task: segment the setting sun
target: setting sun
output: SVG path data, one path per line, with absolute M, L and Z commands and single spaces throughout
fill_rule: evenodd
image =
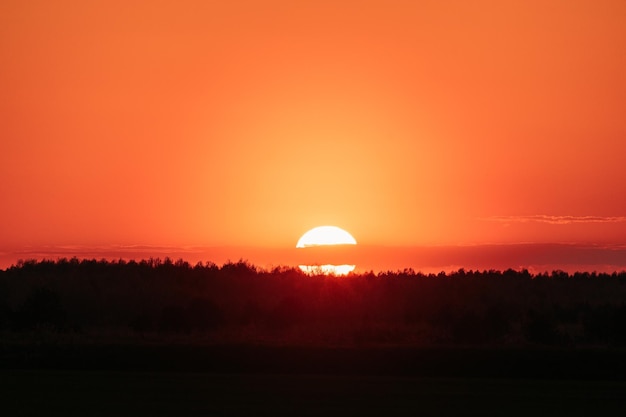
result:
M 351 234 L 341 228 L 334 226 L 321 226 L 312 229 L 305 233 L 298 241 L 296 247 L 301 248 L 312 246 L 330 245 L 349 244 L 355 245 L 357 242 Z
M 356 245 L 356 241 L 350 233 L 336 226 L 321 226 L 312 229 L 305 233 L 297 242 L 296 248 L 317 248 L 325 246 L 348 245 Z M 326 263 L 321 264 L 316 261 L 314 265 L 298 265 L 301 270 L 309 274 L 340 275 L 346 275 L 355 269 L 355 265 L 349 264 L 340 264 L 338 265 Z M 329 256 L 329 253 L 323 256 Z

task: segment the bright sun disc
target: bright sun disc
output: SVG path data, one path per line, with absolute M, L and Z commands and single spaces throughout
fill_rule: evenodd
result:
M 312 229 L 305 233 L 297 242 L 296 248 L 308 248 L 324 246 L 341 245 L 356 245 L 356 241 L 352 235 L 346 231 L 336 226 L 321 226 Z M 347 275 L 355 269 L 355 265 L 344 264 L 340 265 L 324 264 L 316 265 L 299 265 L 299 268 L 307 274 L 315 275 L 319 274 L 330 275 Z
M 303 248 L 312 246 L 331 245 L 348 244 L 355 245 L 357 242 L 351 234 L 341 228 L 334 226 L 320 226 L 307 231 L 298 241 L 296 247 L 299 248 Z

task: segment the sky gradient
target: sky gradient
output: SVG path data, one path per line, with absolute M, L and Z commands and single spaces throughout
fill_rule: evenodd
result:
M 626 265 L 626 258 L 614 250 L 626 244 L 625 156 L 626 146 L 626 1 L 319 1 L 311 2 L 277 1 L 6 1 L 0 6 L 0 269 L 25 254 L 120 254 L 120 248 L 141 248 L 140 257 L 163 254 L 155 248 L 168 248 L 172 255 L 200 247 L 209 259 L 263 258 L 252 253 L 275 251 L 266 263 L 290 263 L 286 253 L 309 228 L 329 224 L 347 229 L 363 247 L 411 248 L 537 245 L 560 259 L 552 244 L 609 250 L 594 260 L 603 265 L 607 252 L 614 265 Z M 440 263 L 453 266 L 478 257 L 451 256 Z M 387 250 L 377 266 L 390 264 L 394 251 Z M 483 266 L 498 265 L 503 256 L 496 253 Z M 205 248 L 230 248 L 228 254 L 219 256 Z

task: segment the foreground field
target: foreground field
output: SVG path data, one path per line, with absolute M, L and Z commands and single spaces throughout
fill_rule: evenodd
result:
M 140 345 L 127 344 L 107 345 L 48 345 L 32 343 L 25 345 L 0 345 L 0 370 L 63 370 L 86 371 L 156 372 L 198 372 L 214 374 L 281 374 L 304 375 L 310 374 L 367 376 L 371 375 L 407 377 L 454 378 L 480 378 L 566 380 L 626 381 L 626 352 L 622 349 L 528 348 L 460 348 L 456 347 L 406 348 L 393 346 L 364 348 L 344 348 L 244 345 Z
M 333 416 L 397 415 L 446 416 L 469 415 L 545 416 L 564 415 L 568 416 L 617 415 L 626 411 L 626 382 L 449 378 L 421 378 L 407 377 L 231 374 L 69 371 L 0 371 L 3 415 L 94 416 L 147 415 L 156 416 L 167 415 L 246 416 L 250 415 L 285 416 Z
M 152 261 L 131 262 L 72 260 L 25 262 L 0 274 L 0 415 L 227 415 L 338 415 L 343 416 L 384 415 L 454 416 L 459 415 L 568 415 L 626 415 L 626 274 L 598 275 L 594 273 L 532 275 L 526 271 L 463 271 L 450 274 L 426 275 L 409 271 L 341 277 L 307 276 L 294 269 L 259 270 L 243 262 L 221 266 Z

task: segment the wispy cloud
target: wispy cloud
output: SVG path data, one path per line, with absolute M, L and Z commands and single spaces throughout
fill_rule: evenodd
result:
M 149 245 L 106 245 L 102 246 L 74 245 L 43 245 L 39 246 L 26 246 L 15 250 L 10 253 L 27 255 L 30 254 L 38 254 L 45 253 L 50 255 L 63 254 L 74 254 L 78 255 L 85 254 L 112 253 L 120 254 L 129 253 L 153 253 L 157 254 L 164 253 L 199 253 L 207 250 L 209 248 L 190 246 L 171 246 Z
M 531 222 L 561 225 L 587 223 L 617 223 L 626 222 L 626 216 L 566 216 L 544 215 L 532 215 L 530 216 L 495 216 L 484 218 L 484 220 L 506 223 L 526 223 Z

